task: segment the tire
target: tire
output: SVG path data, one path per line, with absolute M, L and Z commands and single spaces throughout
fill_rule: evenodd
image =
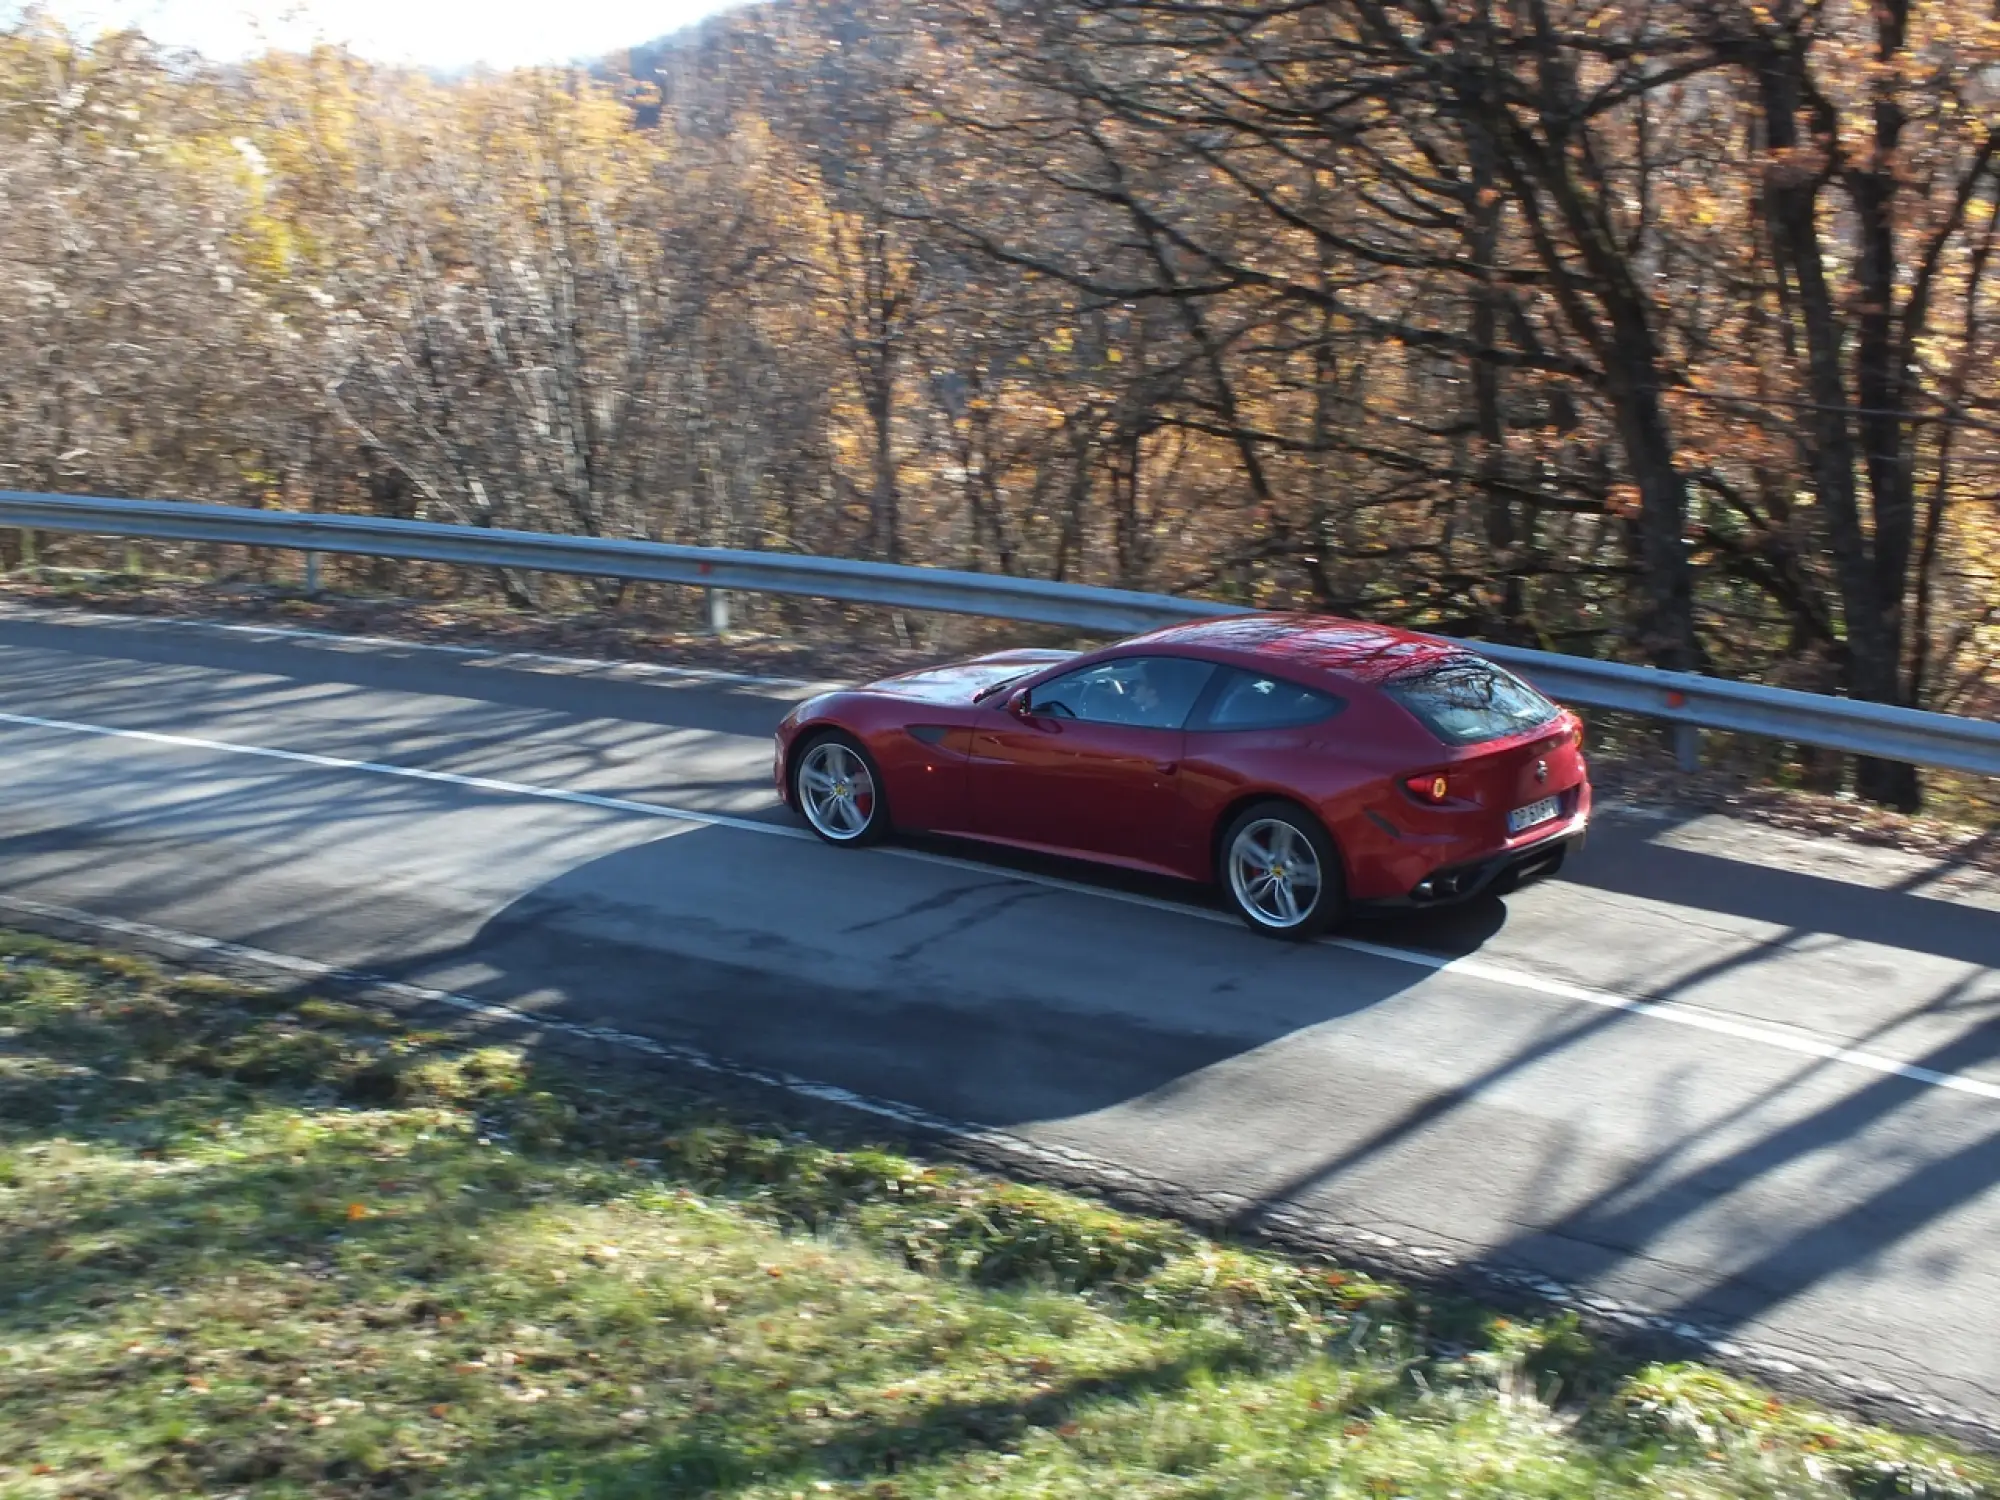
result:
M 1216 877 L 1227 901 L 1249 927 L 1263 935 L 1290 941 L 1308 941 L 1323 934 L 1346 913 L 1344 876 L 1338 852 L 1320 821 L 1297 805 L 1276 799 L 1249 806 L 1230 823 L 1219 844 Z M 1313 880 L 1309 904 L 1306 884 L 1298 878 L 1304 871 L 1309 855 Z M 1272 880 L 1273 869 L 1290 872 Z
M 859 741 L 844 731 L 830 730 L 813 736 L 792 755 L 791 786 L 793 802 L 811 830 L 825 842 L 844 847 L 858 847 L 878 843 L 890 833 L 888 801 L 880 770 Z

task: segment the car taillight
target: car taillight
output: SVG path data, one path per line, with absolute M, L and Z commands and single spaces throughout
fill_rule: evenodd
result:
M 1449 779 L 1442 774 L 1430 774 L 1406 778 L 1405 786 L 1418 800 L 1433 804 L 1440 804 L 1448 800 L 1450 793 Z
M 1583 748 L 1585 737 L 1584 724 L 1579 720 L 1574 720 L 1572 726 L 1570 738 L 1574 747 L 1580 750 Z

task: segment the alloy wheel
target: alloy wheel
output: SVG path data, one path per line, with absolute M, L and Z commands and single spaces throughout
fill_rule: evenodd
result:
M 1289 821 L 1267 817 L 1250 822 L 1237 833 L 1228 855 L 1228 875 L 1232 891 L 1243 911 L 1259 924 L 1276 931 L 1292 930 L 1311 920 L 1320 902 L 1324 880 L 1319 856 L 1311 841 Z
M 827 739 L 809 748 L 799 768 L 797 786 L 801 811 L 817 833 L 834 842 L 854 842 L 868 833 L 876 816 L 878 797 L 873 775 L 865 760 L 852 748 L 838 740 Z

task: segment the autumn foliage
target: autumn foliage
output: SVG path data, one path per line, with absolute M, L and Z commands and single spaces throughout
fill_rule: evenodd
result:
M 83 43 L 29 20 L 0 35 L 0 485 L 163 496 L 881 557 L 1286 604 L 1952 711 L 1992 714 L 2000 688 L 2000 385 L 1995 346 L 2000 20 L 1963 0 L 1142 0 L 779 0 L 581 73 L 529 72 L 438 81 L 323 50 L 226 68 L 160 54 L 134 33 Z M 1863 792 L 1914 806 L 1908 768 L 1862 765 Z M 493 581 L 529 604 L 535 579 Z

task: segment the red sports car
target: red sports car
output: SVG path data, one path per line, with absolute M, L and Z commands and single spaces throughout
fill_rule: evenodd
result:
M 1011 650 L 818 696 L 798 706 L 777 729 L 775 777 L 779 793 L 825 841 L 860 846 L 902 829 L 969 838 L 1219 885 L 1254 930 L 1299 940 L 1322 932 L 1353 906 L 1426 906 L 1455 901 L 1552 873 L 1584 835 L 1591 803 L 1579 721 L 1503 668 L 1447 640 L 1325 616 L 1257 614 L 1172 626 L 1086 653 Z

